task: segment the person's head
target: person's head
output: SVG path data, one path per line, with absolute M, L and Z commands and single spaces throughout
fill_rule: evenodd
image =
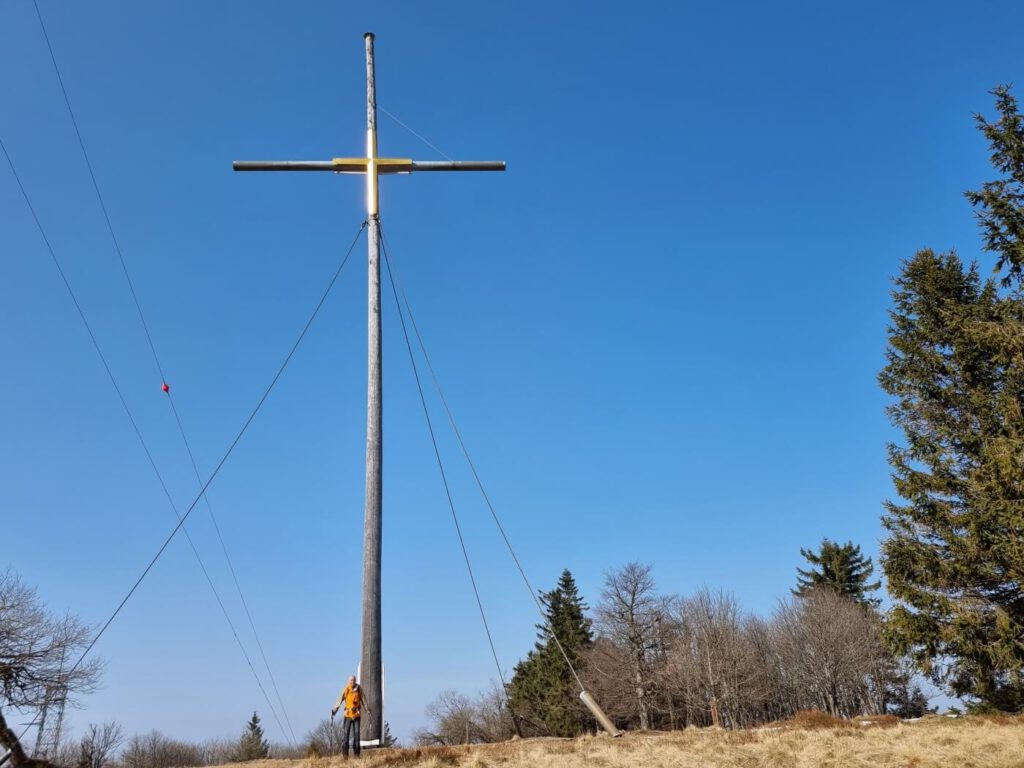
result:
M 356 677 L 353 675 L 348 677 L 348 686 L 352 687 L 355 686 L 356 682 Z

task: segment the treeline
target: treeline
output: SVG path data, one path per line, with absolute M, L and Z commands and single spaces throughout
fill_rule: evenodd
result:
M 274 758 L 301 758 L 339 754 L 342 743 L 342 722 L 324 719 L 297 742 L 288 745 L 272 744 L 266 739 L 259 715 L 254 711 L 238 736 L 195 742 L 172 738 L 156 730 L 127 737 L 119 723 L 90 724 L 76 739 L 65 737 L 59 745 L 41 747 L 44 754 L 34 755 L 21 739 L 38 724 L 38 714 L 53 705 L 57 691 L 73 706 L 78 695 L 94 691 L 99 682 L 100 664 L 94 660 L 68 667 L 67 659 L 80 657 L 93 635 L 92 630 L 70 614 L 56 614 L 47 608 L 34 589 L 24 584 L 14 572 L 0 570 L 0 765 L 4 768 L 43 768 L 48 765 L 64 768 L 187 768 Z M 31 726 L 17 730 L 8 719 L 12 711 L 18 716 L 28 712 L 38 713 Z M 384 745 L 398 745 L 384 721 Z
M 60 768 L 195 768 L 264 759 L 299 759 L 311 757 L 325 757 L 339 754 L 342 742 L 342 725 L 340 721 L 323 719 L 297 745 L 271 744 L 265 737 L 260 719 L 255 711 L 239 737 L 212 739 L 196 742 L 172 738 L 156 730 L 126 738 L 119 723 L 90 724 L 79 739 L 65 740 L 50 761 Z M 397 741 L 391 734 L 390 729 L 385 723 L 385 745 L 398 746 Z
M 812 568 L 801 572 L 800 596 L 783 602 L 770 617 L 746 616 L 730 595 L 705 591 L 688 597 L 658 595 L 649 568 L 634 564 L 610 574 L 593 616 L 589 616 L 569 573 L 545 596 L 549 620 L 532 652 L 517 666 L 507 695 L 469 700 L 448 692 L 432 708 L 432 727 L 418 735 L 425 743 L 491 738 L 495 721 L 527 733 L 573 734 L 592 727 L 588 712 L 573 698 L 582 681 L 621 725 L 646 728 L 709 724 L 746 725 L 776 719 L 810 707 L 840 715 L 920 711 L 923 696 L 907 683 L 914 670 L 976 711 L 1024 712 L 1024 227 L 1024 117 L 1009 86 L 994 89 L 997 119 L 975 115 L 997 177 L 965 195 L 976 213 L 985 251 L 995 256 L 995 276 L 985 279 L 976 263 L 964 263 L 956 253 L 923 249 L 905 262 L 896 277 L 881 387 L 893 399 L 886 412 L 903 437 L 887 446 L 896 498 L 885 503 L 881 562 L 892 607 L 882 616 L 871 598 L 840 588 L 822 591 L 823 571 L 846 557 L 837 543 L 805 554 Z M 865 592 L 876 586 L 863 559 L 855 579 Z M 504 719 L 494 718 L 495 705 L 507 709 Z M 568 663 L 582 671 L 577 682 Z
M 272 757 L 302 757 L 305 753 L 302 748 L 270 744 L 265 738 L 260 719 L 255 711 L 238 738 L 209 739 L 200 743 L 172 738 L 156 730 L 126 737 L 121 725 L 113 721 L 99 725 L 89 724 L 81 738 L 64 740 L 55 756 L 51 756 L 51 762 L 61 768 L 184 768 L 241 762 Z
M 607 573 L 598 602 L 591 612 L 569 571 L 564 571 L 554 590 L 541 594 L 546 612 L 534 649 L 516 667 L 505 696 L 499 688 L 473 700 L 449 691 L 441 695 L 427 711 L 432 725 L 415 735 L 418 743 L 462 743 L 500 740 L 513 736 L 571 736 L 596 729 L 595 722 L 578 697 L 581 686 L 587 689 L 621 729 L 673 729 L 698 726 L 746 727 L 790 718 L 803 710 L 820 710 L 838 717 L 891 714 L 908 717 L 923 715 L 928 701 L 912 680 L 910 665 L 890 652 L 883 637 L 883 619 L 869 593 L 879 585 L 868 581 L 874 567 L 853 544 L 840 545 L 826 539 L 818 552 L 803 551 L 812 568 L 802 570 L 793 596 L 781 602 L 771 616 L 761 617 L 744 612 L 732 595 L 704 589 L 689 597 L 659 593 L 650 567 L 634 562 Z
M 686 598 L 657 596 L 649 568 L 633 564 L 609 575 L 597 612 L 598 633 L 588 655 L 586 684 L 622 728 L 671 728 L 710 725 L 741 727 L 790 718 L 802 710 L 818 709 L 839 717 L 886 714 L 922 715 L 919 693 L 908 689 L 909 676 L 883 643 L 880 616 L 871 606 L 859 604 L 825 586 L 782 602 L 769 618 L 745 614 L 731 595 L 706 589 Z

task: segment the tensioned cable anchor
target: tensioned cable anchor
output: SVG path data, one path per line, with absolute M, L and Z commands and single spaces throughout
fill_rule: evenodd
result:
M 535 602 L 543 624 L 550 634 L 580 689 L 579 698 L 606 732 L 614 738 L 621 737 L 622 733 L 614 724 L 586 688 L 580 676 L 569 658 L 568 654 L 547 618 L 536 592 L 533 588 L 515 552 L 479 475 L 466 446 L 432 364 L 414 317 L 408 296 L 401 286 L 396 289 L 396 282 L 400 284 L 396 269 L 392 263 L 383 229 L 381 227 L 381 236 L 382 248 L 396 302 L 398 306 L 401 324 L 408 346 L 409 342 L 402 313 L 401 303 L 397 300 L 400 289 L 415 335 L 434 384 L 464 455 L 499 532 L 520 574 L 529 593 Z M 415 362 L 410 348 L 410 355 L 418 388 L 420 381 Z M 420 387 L 420 398 L 426 413 L 426 404 Z M 487 627 L 486 617 L 484 618 L 485 630 Z M 511 711 L 511 699 L 507 700 Z M 437 448 L 435 439 L 434 445 L 436 454 Z M 430 421 L 428 413 L 427 418 L 429 427 Z M 434 439 L 432 426 L 431 438 Z M 483 618 L 483 610 L 481 605 L 481 614 Z M 497 665 L 497 657 L 495 652 L 495 661 Z M 467 568 L 469 563 L 467 554 Z M 470 574 L 472 581 L 472 570 Z

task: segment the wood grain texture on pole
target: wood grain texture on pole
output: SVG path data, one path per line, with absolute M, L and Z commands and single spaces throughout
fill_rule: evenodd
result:
M 379 255 L 380 235 L 376 190 L 377 174 L 373 161 L 376 156 L 376 109 L 372 34 L 366 33 L 365 40 L 367 75 L 367 154 L 369 161 L 366 169 L 368 218 L 368 374 L 363 572 L 361 642 L 361 682 L 367 703 L 362 714 L 361 733 L 362 741 L 379 744 L 383 733 L 382 661 L 381 648 L 382 466 L 382 363 L 380 265 Z

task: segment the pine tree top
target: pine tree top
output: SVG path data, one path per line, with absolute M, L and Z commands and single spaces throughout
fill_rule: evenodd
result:
M 860 603 L 874 605 L 878 603 L 877 599 L 868 597 L 867 593 L 876 590 L 880 587 L 880 581 L 868 582 L 874 569 L 871 559 L 864 557 L 859 546 L 849 542 L 843 545 L 824 537 L 818 552 L 801 548 L 800 553 L 813 567 L 806 570 L 798 567 L 798 584 L 796 589 L 792 590 L 795 595 L 804 596 L 816 588 L 827 587 Z
M 240 762 L 266 758 L 269 754 L 269 743 L 264 737 L 264 732 L 258 714 L 254 711 L 252 716 L 247 722 L 237 747 L 236 760 Z
M 555 588 L 549 592 L 541 592 L 540 599 L 545 608 L 546 623 L 537 625 L 538 633 L 537 650 L 541 651 L 554 644 L 550 630 L 554 631 L 562 645 L 571 656 L 593 643 L 592 621 L 585 615 L 589 607 L 581 596 L 574 578 L 569 570 L 564 569 Z
M 980 190 L 968 191 L 965 196 L 977 210 L 977 218 L 982 231 L 986 250 L 998 255 L 997 270 L 1006 270 L 1002 285 L 1020 284 L 1024 278 L 1024 217 L 1024 117 L 1019 113 L 1018 103 L 1009 86 L 1001 85 L 992 90 L 999 116 L 996 121 L 990 123 L 981 113 L 974 115 L 979 128 L 988 141 L 991 152 L 990 159 L 993 166 L 1002 176 L 984 184 Z

